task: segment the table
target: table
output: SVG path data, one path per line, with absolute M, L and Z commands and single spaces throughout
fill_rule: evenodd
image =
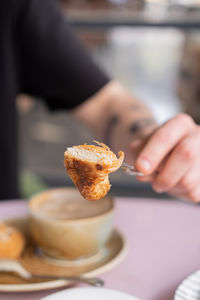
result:
M 124 261 L 114 268 L 101 276 L 99 276 L 105 280 L 107 288 L 123 291 L 144 300 L 172 300 L 176 288 L 181 281 L 187 276 L 200 268 L 200 206 L 169 199 L 164 200 L 154 199 L 132 198 L 115 198 L 116 205 L 115 220 L 116 227 L 122 232 L 128 241 L 129 247 L 129 252 Z M 27 215 L 27 210 L 26 201 L 6 201 L 0 203 L 0 218 L 22 216 Z M 21 300 L 26 299 L 33 300 L 37 300 L 55 291 L 46 291 L 27 293 L 0 293 L 0 299 L 7 300 Z

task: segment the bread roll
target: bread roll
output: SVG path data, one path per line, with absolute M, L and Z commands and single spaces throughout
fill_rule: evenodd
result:
M 84 198 L 88 200 L 98 200 L 106 195 L 111 186 L 109 182 L 108 174 L 117 170 L 121 165 L 124 158 L 124 154 L 121 150 L 118 154 L 119 158 L 111 151 L 109 147 L 102 143 L 95 141 L 98 145 L 98 146 L 86 144 L 67 148 L 66 152 L 64 154 L 64 162 L 67 172 L 71 178 L 73 182 L 77 187 Z
M 2 223 L 1 225 L 0 223 L 0 259 L 14 259 L 18 258 L 21 254 L 24 248 L 25 244 L 25 240 L 21 232 L 18 231 L 18 230 L 11 226 L 5 225 L 7 224 Z

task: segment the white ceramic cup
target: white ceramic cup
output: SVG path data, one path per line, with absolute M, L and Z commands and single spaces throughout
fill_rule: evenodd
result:
M 113 229 L 113 216 L 114 208 L 112 198 L 106 197 L 97 201 L 99 202 L 85 200 L 75 188 L 60 188 L 56 189 L 51 189 L 35 195 L 29 200 L 30 222 L 30 230 L 33 238 L 41 250 L 46 254 L 54 258 L 71 260 L 89 257 L 99 252 L 104 246 L 110 237 Z

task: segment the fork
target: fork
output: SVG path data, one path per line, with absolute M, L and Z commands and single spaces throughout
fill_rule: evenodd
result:
M 136 171 L 135 172 L 135 167 L 131 165 L 130 165 L 127 163 L 123 162 L 121 167 L 124 173 L 128 175 L 135 176 L 144 176 L 144 174 L 140 172 Z

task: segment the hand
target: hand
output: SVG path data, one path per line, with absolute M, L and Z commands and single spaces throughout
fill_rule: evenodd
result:
M 142 172 L 147 176 L 143 177 L 138 177 L 138 180 L 143 181 L 150 181 L 154 190 L 159 193 L 166 192 L 193 202 L 200 202 L 200 126 L 194 123 L 191 117 L 185 114 L 180 114 L 171 119 L 163 125 L 159 127 L 152 133 L 140 152 L 136 161 L 136 167 L 138 171 Z M 133 142 L 132 149 L 136 147 Z

